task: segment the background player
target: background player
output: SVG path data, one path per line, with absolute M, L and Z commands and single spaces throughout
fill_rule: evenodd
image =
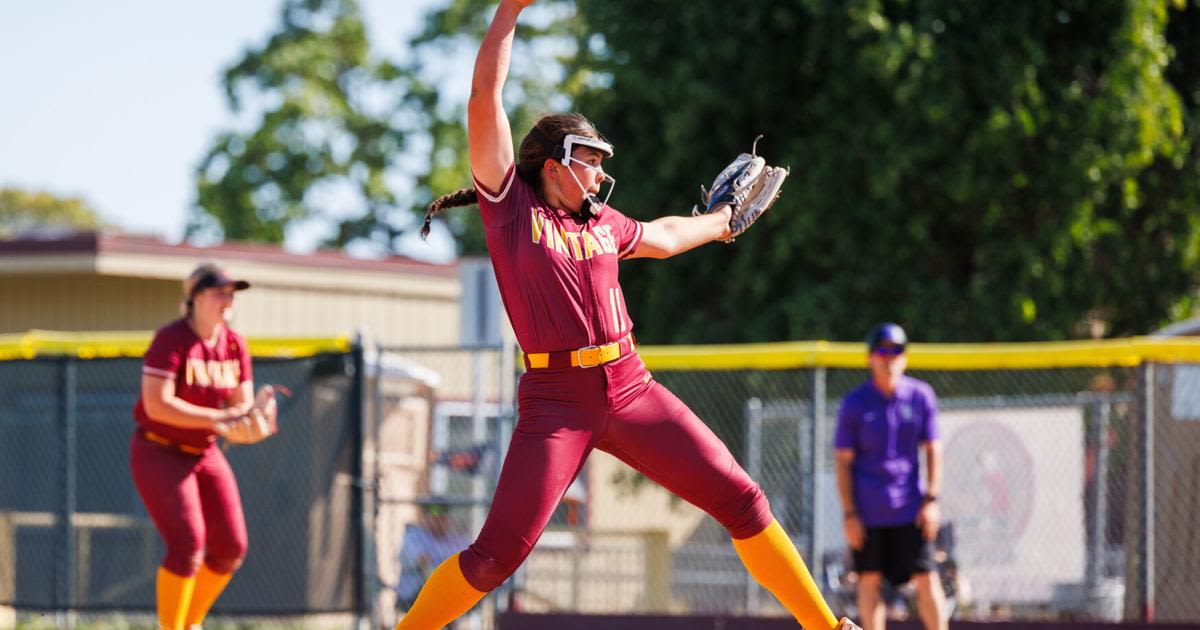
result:
M 649 223 L 636 222 L 598 200 L 603 182 L 613 183 L 600 166 L 614 151 L 586 119 L 578 114 L 544 115 L 522 141 L 517 156 L 501 99 L 518 15 L 532 0 L 502 0 L 477 55 L 468 110 L 469 152 L 475 185 L 431 203 L 426 222 L 442 208 L 479 202 L 489 250 L 504 304 L 529 368 L 518 385 L 519 416 L 488 516 L 474 545 L 438 566 L 407 615 L 397 624 L 400 629 L 438 629 L 471 608 L 484 594 L 500 585 L 526 558 L 563 495 L 594 447 L 609 452 L 714 517 L 730 531 L 734 546 L 750 572 L 809 630 L 831 629 L 839 625 L 820 594 L 790 539 L 773 517 L 764 494 L 736 462 L 726 447 L 684 404 L 653 379 L 633 347 L 632 326 L 618 279 L 618 259 L 640 257 L 666 258 L 729 235 L 730 207 L 697 217 L 665 217 Z
M 424 582 L 439 564 L 461 550 L 471 542 L 467 536 L 456 531 L 450 517 L 448 503 L 435 499 L 421 506 L 422 517 L 420 522 L 411 524 L 405 527 L 403 543 L 397 557 L 400 574 L 396 588 L 397 598 L 397 610 L 406 611 L 411 606 Z
M 196 268 L 185 281 L 184 316 L 159 329 L 145 355 L 141 383 L 141 395 L 133 411 L 137 426 L 130 447 L 130 465 L 135 486 L 167 548 L 156 578 L 157 612 L 161 629 L 197 628 L 243 559 L 247 548 L 247 534 L 236 479 L 223 453 L 215 444 L 217 433 L 250 413 L 254 404 L 251 358 L 243 338 L 228 328 L 235 292 L 250 287 L 246 281 L 231 279 L 221 268 L 207 263 Z
M 883 578 L 897 588 L 912 579 L 917 589 L 917 611 L 927 630 L 944 630 L 947 626 L 944 596 L 935 561 L 933 545 L 941 520 L 937 499 L 941 485 L 942 459 L 937 420 L 937 400 L 932 388 L 925 382 L 905 376 L 907 335 L 900 326 L 888 322 L 875 327 L 868 335 L 870 378 L 842 400 L 835 437 L 835 465 L 840 496 L 844 510 L 844 528 L 858 574 L 857 603 L 865 630 L 884 630 L 887 609 L 880 596 Z M 928 481 L 924 493 L 920 488 L 919 450 L 926 453 Z

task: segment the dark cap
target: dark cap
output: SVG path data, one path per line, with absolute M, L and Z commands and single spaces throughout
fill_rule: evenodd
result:
M 866 340 L 869 350 L 873 350 L 885 343 L 890 343 L 899 347 L 905 347 L 908 342 L 907 336 L 905 332 L 899 325 L 889 322 L 880 324 L 871 330 Z
M 232 286 L 237 290 L 243 290 L 252 286 L 247 281 L 230 277 L 223 269 L 212 263 L 204 263 L 195 268 L 184 282 L 184 296 L 189 299 L 205 289 Z

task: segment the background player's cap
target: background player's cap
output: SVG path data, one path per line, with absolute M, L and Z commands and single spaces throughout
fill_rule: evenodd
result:
M 435 495 L 426 500 L 423 506 L 426 513 L 430 516 L 440 516 L 448 514 L 449 504 L 444 498 L 439 495 Z
M 250 283 L 244 280 L 231 278 L 225 271 L 215 264 L 211 263 L 205 263 L 197 266 L 184 282 L 184 289 L 185 297 L 189 299 L 205 289 L 217 287 L 234 286 L 236 290 L 243 290 L 251 287 Z
M 899 325 L 889 322 L 880 324 L 873 328 L 866 339 L 869 351 L 873 351 L 879 346 L 885 343 L 889 343 L 902 348 L 906 346 L 908 342 L 906 333 Z

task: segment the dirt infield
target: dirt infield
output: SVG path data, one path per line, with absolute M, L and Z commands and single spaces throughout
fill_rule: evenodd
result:
M 500 616 L 498 630 L 560 630 L 564 628 L 575 630 L 794 630 L 798 627 L 793 620 L 785 618 L 752 618 L 701 616 L 622 616 L 555 614 L 528 614 L 508 612 Z M 1193 630 L 1198 626 L 1192 624 L 1103 623 L 1097 622 L 1016 622 L 1010 621 L 982 622 L 952 621 L 951 625 L 957 630 Z M 921 623 L 914 621 L 888 622 L 888 630 L 921 630 Z

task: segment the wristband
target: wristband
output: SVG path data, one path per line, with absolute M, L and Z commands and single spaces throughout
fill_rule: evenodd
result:
M 937 502 L 938 499 L 936 495 L 925 495 L 922 501 L 923 504 L 927 504 Z

